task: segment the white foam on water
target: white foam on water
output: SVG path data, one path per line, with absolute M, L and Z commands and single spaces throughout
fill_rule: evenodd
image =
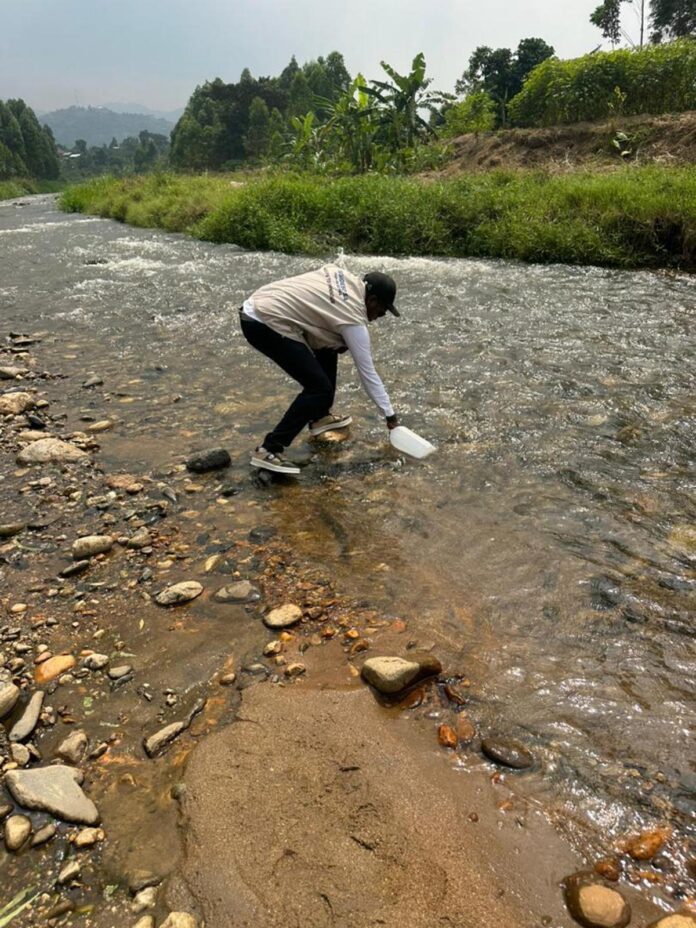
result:
M 134 257 L 118 259 L 110 261 L 106 266 L 114 270 L 125 271 L 134 275 L 139 274 L 145 274 L 149 276 L 169 266 L 165 262 L 139 256 Z
M 6 229 L 0 230 L 0 235 L 9 235 L 33 233 L 48 231 L 63 227 L 69 227 L 73 228 L 76 225 L 90 223 L 101 223 L 109 221 L 98 217 L 88 217 L 88 218 L 51 222 L 39 222 L 13 229 Z

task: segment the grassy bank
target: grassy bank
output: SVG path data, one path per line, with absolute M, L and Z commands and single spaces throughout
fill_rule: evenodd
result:
M 212 242 L 232 242 L 251 249 L 273 249 L 292 253 L 327 254 L 341 246 L 352 252 L 377 254 L 499 257 L 538 262 L 560 262 L 625 267 L 676 267 L 696 271 L 696 174 L 693 170 L 627 166 L 612 173 L 555 176 L 542 173 L 498 172 L 427 182 L 416 178 L 365 176 L 334 179 L 303 175 L 246 178 L 242 184 L 230 176 L 189 176 L 161 174 L 122 179 L 100 178 L 66 191 L 60 200 L 65 210 L 92 213 L 136 225 L 186 233 Z
M 60 181 L 37 181 L 29 179 L 12 179 L 14 180 L 0 181 L 0 200 L 12 199 L 30 194 L 58 192 L 64 188 L 65 184 Z

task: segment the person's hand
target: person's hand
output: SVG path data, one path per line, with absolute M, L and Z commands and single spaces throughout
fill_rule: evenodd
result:
M 390 431 L 395 428 L 399 425 L 398 416 L 395 414 L 386 418 L 386 422 L 387 426 Z

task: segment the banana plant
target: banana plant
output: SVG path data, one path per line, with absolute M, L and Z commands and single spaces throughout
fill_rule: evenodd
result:
M 348 89 L 336 101 L 322 100 L 322 105 L 329 118 L 321 133 L 327 148 L 333 148 L 335 154 L 349 163 L 357 172 L 366 172 L 372 167 L 373 161 L 375 137 L 379 127 L 376 117 L 376 109 L 366 89 L 366 83 L 362 74 L 358 74 Z

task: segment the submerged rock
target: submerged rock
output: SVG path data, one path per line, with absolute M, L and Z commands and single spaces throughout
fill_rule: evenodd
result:
M 516 741 L 502 739 L 493 737 L 484 739 L 481 744 L 481 749 L 486 757 L 496 763 L 518 770 L 531 768 L 534 763 L 534 757 L 528 749 Z
M 88 738 L 84 731 L 79 730 L 73 732 L 65 739 L 61 742 L 56 751 L 56 755 L 66 761 L 72 764 L 79 764 L 83 757 L 88 743 Z
M 618 890 L 599 881 L 594 875 L 587 873 L 578 873 L 564 880 L 564 898 L 569 912 L 576 921 L 587 928 L 624 928 L 629 924 L 631 917 L 630 906 Z
M 380 692 L 387 695 L 395 694 L 424 677 L 440 673 L 442 669 L 441 663 L 434 657 L 430 655 L 420 659 L 408 660 L 395 656 L 377 657 L 367 659 L 362 668 L 361 674 L 364 680 Z
M 247 603 L 260 600 L 260 592 L 252 583 L 247 580 L 243 580 L 225 586 L 221 588 L 214 594 L 214 598 L 217 602 L 230 603 Z
M 671 830 L 668 828 L 658 828 L 652 830 L 643 832 L 636 836 L 629 838 L 624 844 L 624 849 L 634 860 L 645 861 L 651 860 L 662 848 L 671 835 Z
M 164 589 L 155 597 L 155 601 L 162 606 L 169 606 L 181 604 L 188 602 L 198 597 L 203 591 L 203 587 L 198 581 L 185 581 L 173 585 Z
M 196 473 L 204 473 L 210 471 L 228 467 L 231 463 L 231 458 L 227 450 L 220 448 L 215 448 L 199 452 L 190 457 L 186 463 L 186 466 L 189 471 Z
M 17 456 L 17 463 L 22 464 L 47 463 L 70 463 L 88 459 L 89 455 L 85 451 L 70 443 L 54 438 L 45 438 L 31 443 L 21 450 Z
M 90 825 L 95 825 L 99 820 L 99 814 L 95 805 L 84 793 L 80 785 L 83 780 L 83 774 L 79 771 L 62 764 L 27 770 L 12 770 L 5 773 L 5 783 L 16 802 L 27 809 L 46 811 L 68 822 Z
M 146 753 L 149 757 L 153 758 L 189 727 L 194 717 L 204 709 L 207 700 L 199 699 L 194 705 L 186 719 L 171 723 L 163 728 L 153 735 L 143 740 L 143 746 Z
M 302 609 L 298 606 L 291 603 L 287 603 L 270 611 L 263 620 L 266 625 L 271 628 L 285 628 L 293 625 L 300 621 L 302 617 Z

